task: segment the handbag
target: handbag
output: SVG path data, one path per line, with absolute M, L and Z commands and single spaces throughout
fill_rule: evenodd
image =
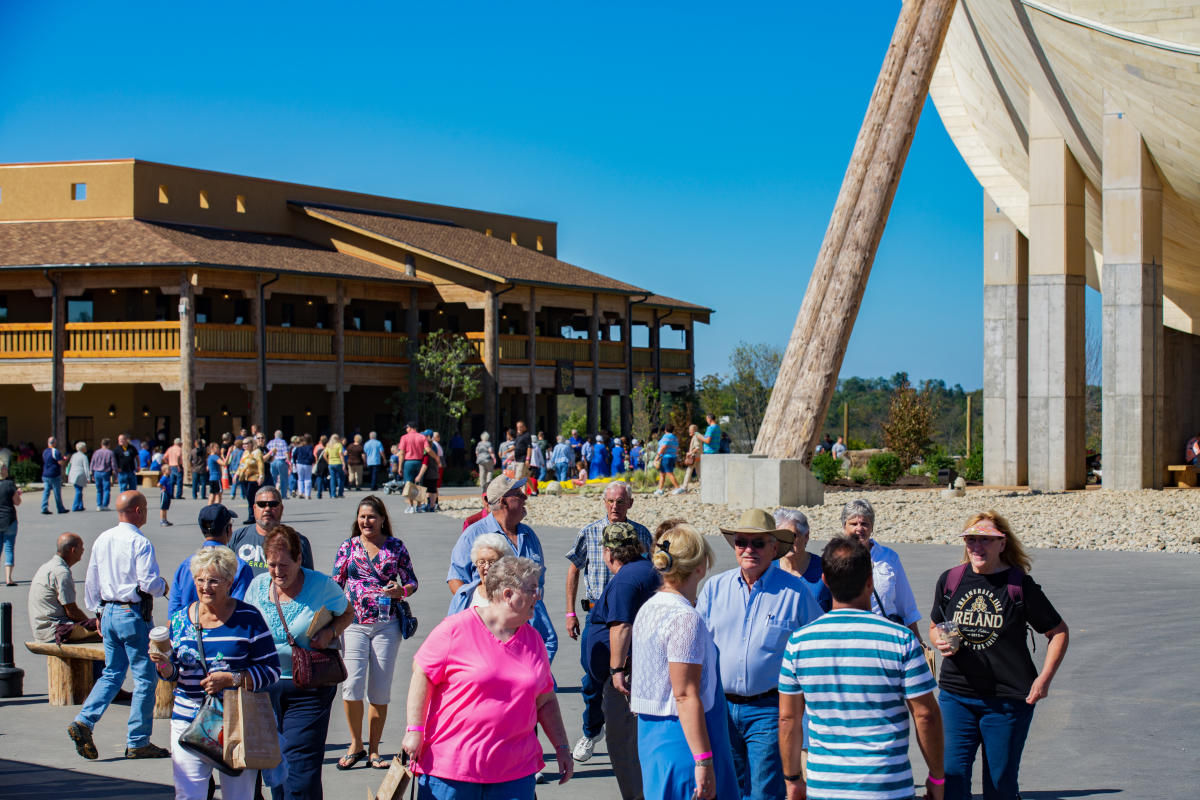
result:
M 340 654 L 336 649 L 310 649 L 299 646 L 291 633 L 283 613 L 277 594 L 272 597 L 288 641 L 292 649 L 292 664 L 293 682 L 298 689 L 310 689 L 335 685 L 347 679 L 347 671 Z M 273 594 L 275 586 L 270 586 L 268 591 Z
M 269 696 L 265 693 L 258 693 L 240 687 L 223 691 L 224 725 L 225 736 L 223 754 L 224 762 L 239 769 L 269 770 L 279 765 L 282 758 L 275 714 Z
M 402 599 L 391 604 L 396 608 L 403 639 L 409 639 L 417 632 L 418 621 L 406 599 Z M 371 558 L 366 557 L 366 564 L 382 587 L 388 585 L 372 562 Z
M 224 759 L 224 710 L 222 700 L 215 696 L 206 694 L 204 701 L 199 708 L 195 717 L 180 736 L 178 742 L 184 749 L 225 774 L 235 777 L 240 775 L 243 770 L 226 763 Z M 194 625 L 201 664 L 205 674 L 209 674 L 204 653 L 202 630 L 197 611 L 197 619 Z M 191 621 L 191 607 L 188 611 L 188 620 Z

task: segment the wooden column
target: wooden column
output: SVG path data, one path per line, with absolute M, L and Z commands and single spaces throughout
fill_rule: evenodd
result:
M 266 344 L 264 302 L 264 281 L 260 274 L 256 279 L 256 291 L 251 307 L 252 324 L 255 326 L 257 346 L 255 378 L 252 399 L 251 421 L 259 425 L 261 430 L 266 431 Z
M 694 333 L 694 318 L 689 317 L 685 330 L 685 345 L 687 353 L 687 367 L 689 375 L 689 386 L 693 392 L 695 388 L 695 356 Z
M 498 390 L 498 318 L 499 314 L 497 296 L 494 289 L 490 288 L 485 291 L 484 316 L 484 336 L 482 354 L 482 360 L 484 368 L 484 391 L 485 429 L 489 432 L 495 446 L 499 445 L 503 439 L 498 435 L 499 428 Z
M 406 313 L 406 327 L 408 362 L 408 384 L 407 417 L 411 419 L 417 419 L 418 403 L 419 367 L 417 362 L 416 355 L 419 348 L 419 290 L 415 287 L 410 290 L 409 304 Z
M 345 432 L 344 373 L 345 332 L 345 289 L 343 281 L 337 281 L 335 293 L 333 350 L 335 357 L 335 371 L 332 403 L 331 426 L 333 431 L 344 437 Z
M 179 320 L 180 376 L 180 435 L 183 451 L 183 478 L 185 482 L 193 479 L 191 465 L 191 454 L 194 443 L 195 429 L 194 348 L 195 340 L 195 301 L 193 288 L 188 271 L 183 271 L 180 280 Z
M 810 458 L 824 420 L 871 267 L 953 11 L 955 0 L 911 0 L 904 4 L 826 234 L 753 452 L 778 458 Z
M 537 402 L 538 392 L 536 380 L 536 291 L 535 287 L 529 287 L 529 304 L 527 312 L 528 339 L 527 344 L 529 364 L 529 391 L 527 397 L 527 425 L 535 436 L 538 428 L 537 419 Z
M 625 306 L 625 314 L 622 323 L 622 336 L 625 368 L 624 385 L 625 390 L 620 397 L 620 423 L 621 433 L 625 435 L 631 434 L 632 428 L 633 356 L 631 337 L 632 323 L 632 302 L 628 297 Z
M 50 382 L 51 386 L 51 410 L 50 429 L 58 441 L 59 448 L 64 452 L 69 453 L 73 452 L 73 445 L 67 441 L 66 421 L 65 368 L 64 353 L 67 348 L 66 317 L 66 299 L 59 275 L 47 276 L 54 287 L 52 297 L 52 317 L 51 346 L 52 353 Z
M 652 323 L 649 331 L 654 380 L 654 389 L 658 394 L 661 403 L 662 382 L 661 379 L 661 340 L 660 327 L 661 321 L 658 315 L 657 311 L 652 311 Z
M 599 382 L 599 312 L 598 293 L 592 293 L 592 312 L 589 323 L 590 355 L 592 364 L 591 377 L 591 386 L 588 398 L 588 434 L 594 434 L 599 428 L 600 423 L 599 410 L 600 391 Z

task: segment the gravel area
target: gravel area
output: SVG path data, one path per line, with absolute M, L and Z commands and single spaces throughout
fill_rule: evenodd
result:
M 876 509 L 875 537 L 882 542 L 954 544 L 965 520 L 975 511 L 993 509 L 1006 516 L 1026 546 L 1037 548 L 1200 553 L 1200 490 L 1149 490 L 1122 492 L 1098 490 L 1046 493 L 969 489 L 964 497 L 943 499 L 939 489 L 828 493 L 823 506 L 803 509 L 810 521 L 814 539 L 825 539 L 840 530 L 840 506 L 854 497 L 866 497 Z M 741 511 L 722 506 L 701 503 L 697 490 L 681 496 L 637 494 L 630 516 L 653 530 L 662 520 L 680 516 L 714 535 L 719 525 L 735 525 Z M 579 528 L 603 515 L 598 488 L 586 495 L 541 496 L 529 499 L 527 521 L 533 526 L 544 525 Z M 441 506 L 448 514 L 462 519 L 479 509 L 479 499 L 472 497 L 441 499 Z

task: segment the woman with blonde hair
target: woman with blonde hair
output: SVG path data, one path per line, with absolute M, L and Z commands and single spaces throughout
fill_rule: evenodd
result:
M 641 758 L 644 796 L 648 799 L 737 798 L 738 792 L 728 733 L 724 695 L 717 666 L 717 653 L 714 641 L 695 606 L 698 586 L 716 560 L 709 544 L 697 530 L 686 523 L 677 525 L 658 537 L 650 559 L 663 580 L 661 588 L 642 607 L 633 624 L 631 710 L 638 715 L 638 748 Z
M 1020 761 L 1036 702 L 1047 696 L 1049 686 L 1064 657 L 1069 641 L 1068 627 L 1037 583 L 1028 576 L 1031 561 L 1006 519 L 992 510 L 971 515 L 961 534 L 964 544 L 963 562 L 939 576 L 931 615 L 930 638 L 945 659 L 939 677 L 941 710 L 944 730 L 945 798 L 951 800 L 971 797 L 972 769 L 977 750 L 982 745 L 984 753 L 984 798 L 1019 798 L 1018 776 Z M 1027 625 L 1049 639 L 1044 665 L 1040 675 L 1025 644 Z

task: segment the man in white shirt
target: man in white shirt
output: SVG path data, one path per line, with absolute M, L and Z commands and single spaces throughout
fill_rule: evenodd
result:
M 157 673 L 148 655 L 152 597 L 167 595 L 167 582 L 160 575 L 153 545 L 140 530 L 147 517 L 146 497 L 136 490 L 123 492 L 116 500 L 119 525 L 102 533 L 94 543 L 86 574 L 84 604 L 90 611 L 100 611 L 105 651 L 105 667 L 79 714 L 67 731 L 81 757 L 94 760 L 98 757 L 91 731 L 115 698 L 129 669 L 133 670 L 135 683 L 128 724 L 126 758 L 167 758 L 171 752 L 150 742 Z

